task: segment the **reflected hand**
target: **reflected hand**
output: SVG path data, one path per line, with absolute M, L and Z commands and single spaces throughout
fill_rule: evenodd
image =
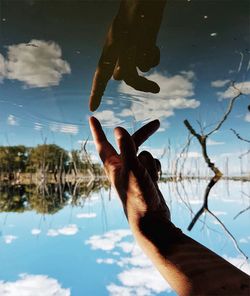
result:
M 149 213 L 155 214 L 163 213 L 166 218 L 170 219 L 169 210 L 159 189 L 157 184 L 158 178 L 158 174 L 160 170 L 160 162 L 154 159 L 152 155 L 146 151 L 141 152 L 137 157 L 138 147 L 150 137 L 159 127 L 159 120 L 152 121 L 141 128 L 131 136 L 123 127 L 117 127 L 114 132 L 117 144 L 121 153 L 119 155 L 112 145 L 108 141 L 97 118 L 90 117 L 90 126 L 96 148 L 104 165 L 106 173 L 112 185 L 117 191 L 123 205 L 125 212 L 130 223 L 137 222 L 144 216 Z
M 119 10 L 109 29 L 105 42 L 101 57 L 93 79 L 90 101 L 90 110 L 95 111 L 99 105 L 107 84 L 112 76 L 117 80 L 124 80 L 125 83 L 137 90 L 154 93 L 158 93 L 160 89 L 158 84 L 143 77 L 138 74 L 137 67 L 145 73 L 160 63 L 160 52 L 156 44 L 157 35 L 160 27 L 163 11 L 165 6 L 166 0 L 122 0 Z

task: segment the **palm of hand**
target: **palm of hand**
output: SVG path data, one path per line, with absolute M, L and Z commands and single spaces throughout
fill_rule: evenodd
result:
M 108 142 L 99 122 L 93 117 L 90 120 L 90 125 L 97 150 L 99 153 L 104 165 L 106 173 L 112 185 L 116 190 L 122 202 L 127 217 L 140 217 L 149 212 L 154 212 L 163 211 L 169 215 L 169 211 L 157 184 L 158 176 L 157 168 L 154 159 L 150 153 L 145 151 L 141 152 L 137 157 L 136 153 L 139 145 L 143 143 L 159 126 L 159 121 L 154 121 L 146 125 L 139 130 L 132 136 L 129 135 L 126 130 L 119 128 L 115 129 L 116 140 L 121 153 L 119 155 L 112 145 Z

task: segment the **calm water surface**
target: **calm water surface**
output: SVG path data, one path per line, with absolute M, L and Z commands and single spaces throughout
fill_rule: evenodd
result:
M 100 172 L 100 160 L 96 154 L 87 121 L 90 115 L 88 101 L 92 82 L 107 30 L 119 7 L 119 1 L 47 0 L 0 0 L 0 295 L 9 296 L 52 296 L 111 295 L 134 296 L 174 294 L 141 251 L 134 241 L 118 200 L 105 182 L 88 183 L 73 185 L 74 162 L 80 175 L 92 179 L 93 171 L 89 174 L 89 162 L 95 165 L 95 170 Z M 240 94 L 224 124 L 207 138 L 207 151 L 210 158 L 225 176 L 250 179 L 250 141 L 249 136 L 250 114 L 248 110 L 250 89 L 250 44 L 249 19 L 250 3 L 246 0 L 205 1 L 187 0 L 168 0 L 157 41 L 161 54 L 160 64 L 144 75 L 158 83 L 161 89 L 160 94 L 149 94 L 135 91 L 123 82 L 111 79 L 108 85 L 100 107 L 94 114 L 101 122 L 109 139 L 113 143 L 113 127 L 121 125 L 133 132 L 151 119 L 160 118 L 161 126 L 158 132 L 143 145 L 142 149 L 148 150 L 157 158 L 161 160 L 163 171 L 168 176 L 183 176 L 185 181 L 161 183 L 160 186 L 171 210 L 173 222 L 185 232 L 193 216 L 200 207 L 207 182 L 204 178 L 212 175 L 203 158 L 200 145 L 195 138 L 191 138 L 183 122 L 186 118 L 199 134 L 210 132 L 223 117 L 235 93 L 231 85 L 233 80 Z M 209 208 L 223 224 L 208 214 L 202 216 L 200 220 L 188 234 L 245 271 L 249 273 L 249 265 L 243 254 L 250 256 L 249 209 L 233 219 L 240 212 L 250 207 L 250 182 L 220 180 L 212 190 L 209 197 Z M 50 181 L 54 184 L 53 173 L 58 172 L 59 167 L 70 174 L 67 185 L 25 186 L 6 186 L 6 183 L 29 183 L 44 184 L 45 175 L 50 174 Z M 191 181 L 186 180 L 187 176 L 197 178 Z M 35 149 L 43 143 L 42 149 Z M 226 233 L 224 226 L 231 234 Z
M 78 196 L 78 202 L 74 202 L 71 195 L 66 191 L 64 204 L 49 214 L 41 213 L 42 206 L 33 209 L 26 203 L 26 210 L 21 213 L 17 211 L 0 213 L 1 236 L 0 245 L 1 250 L 0 257 L 1 266 L 0 275 L 0 295 L 6 295 L 10 291 L 18 296 L 18 291 L 27 291 L 32 295 L 83 295 L 166 295 L 175 295 L 149 261 L 141 252 L 134 240 L 129 229 L 120 204 L 114 193 L 102 189 L 97 192 L 90 193 L 88 197 Z M 185 181 L 176 183 L 172 182 L 159 184 L 161 189 L 171 210 L 172 216 L 172 221 L 186 233 L 216 252 L 246 272 L 250 274 L 250 264 L 237 249 L 233 241 L 225 232 L 215 219 L 207 214 L 195 226 L 191 232 L 186 231 L 192 216 L 190 209 L 195 212 L 202 204 L 202 194 L 206 185 L 205 181 Z M 244 253 L 249 256 L 250 244 L 249 227 L 250 211 L 247 211 L 234 220 L 235 215 L 249 206 L 249 199 L 250 187 L 248 182 L 221 181 L 213 191 L 210 198 L 209 207 L 230 231 Z

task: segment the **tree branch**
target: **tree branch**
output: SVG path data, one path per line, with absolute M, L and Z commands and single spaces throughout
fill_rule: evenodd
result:
M 241 137 L 239 133 L 238 133 L 233 129 L 231 128 L 230 130 L 235 134 L 238 139 L 248 143 L 250 143 L 250 140 L 246 139 Z
M 207 132 L 207 136 L 209 136 L 214 133 L 214 132 L 219 130 L 223 123 L 225 122 L 232 110 L 235 102 L 242 94 L 242 93 L 235 85 L 233 81 L 232 86 L 232 87 L 238 91 L 238 94 L 232 98 L 231 99 L 228 106 L 227 110 L 223 116 L 222 118 L 214 129 L 208 133 Z

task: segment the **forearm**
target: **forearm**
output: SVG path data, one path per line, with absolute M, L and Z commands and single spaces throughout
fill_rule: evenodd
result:
M 136 239 L 143 250 L 152 261 L 165 279 L 166 279 L 174 290 L 180 295 L 249 295 L 250 290 L 249 285 L 249 278 L 246 274 L 242 272 L 222 258 L 205 247 L 182 233 L 180 229 L 176 228 L 169 220 L 160 214 L 153 214 L 147 215 L 137 221 L 129 221 L 133 233 Z

